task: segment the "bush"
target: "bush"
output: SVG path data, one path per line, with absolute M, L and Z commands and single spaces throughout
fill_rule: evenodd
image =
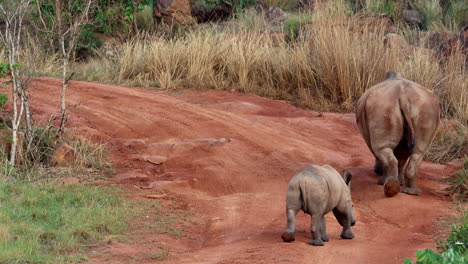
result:
M 444 243 L 439 243 L 439 247 L 443 252 L 439 254 L 430 249 L 426 249 L 423 251 L 416 251 L 417 262 L 412 262 L 408 257 L 403 261 L 407 264 L 457 264 L 466 263 L 467 250 L 468 244 L 468 212 L 464 211 L 461 220 L 461 224 L 456 224 L 451 227 L 451 232 L 449 236 Z
M 408 258 L 405 259 L 405 264 L 458 264 L 465 263 L 465 257 L 462 253 L 458 252 L 451 247 L 449 249 L 441 254 L 439 254 L 430 249 L 427 249 L 423 251 L 416 251 L 417 262 L 413 262 Z
M 468 247 L 468 221 L 466 221 L 466 218 L 468 218 L 468 214 L 466 214 L 465 217 L 465 222 L 460 225 L 456 225 L 452 226 L 451 234 L 450 234 L 445 243 L 444 242 L 441 246 L 443 250 L 447 250 L 451 248 L 453 248 L 456 252 L 460 252 L 461 254 L 465 253 Z

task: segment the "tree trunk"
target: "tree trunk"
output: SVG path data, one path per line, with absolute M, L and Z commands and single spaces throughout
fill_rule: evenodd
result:
M 67 76 L 68 60 L 65 55 L 64 55 L 62 67 L 62 80 L 61 95 L 60 99 L 61 109 L 61 118 L 59 131 L 59 135 L 63 135 L 65 125 L 67 121 L 66 110 L 66 102 L 65 97 L 68 83 Z M 62 46 L 64 46 L 64 44 L 62 41 Z

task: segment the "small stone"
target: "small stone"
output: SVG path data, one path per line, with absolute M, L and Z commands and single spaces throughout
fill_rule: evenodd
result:
M 153 195 L 146 195 L 145 198 L 152 199 L 163 199 L 168 196 L 166 195 L 168 194 L 157 194 Z
M 143 156 L 143 159 L 148 162 L 152 163 L 156 165 L 159 165 L 163 163 L 167 160 L 167 157 L 161 156 Z
M 126 172 L 128 173 L 124 173 L 118 174 L 114 176 L 114 180 L 118 181 L 130 179 L 141 178 L 148 178 L 148 176 L 144 174 L 135 172 Z
M 403 21 L 408 24 L 418 26 L 422 23 L 422 18 L 420 13 L 416 10 L 403 10 L 402 13 L 403 17 Z

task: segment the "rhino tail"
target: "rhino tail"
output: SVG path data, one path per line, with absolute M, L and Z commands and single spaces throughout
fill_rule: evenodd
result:
M 301 181 L 299 185 L 299 190 L 300 198 L 302 206 L 302 209 L 304 213 L 308 213 L 307 197 L 307 193 L 305 192 L 306 188 L 306 186 L 304 186 L 305 182 L 303 181 Z
M 399 73 L 395 71 L 391 70 L 392 71 L 388 71 L 385 75 L 385 80 L 396 78 L 401 77 L 400 73 Z
M 415 143 L 414 134 L 414 128 L 410 113 L 410 104 L 404 90 L 401 90 L 401 92 L 399 100 L 400 108 L 403 116 L 405 120 L 406 128 L 406 134 L 408 145 L 410 152 L 413 152 Z

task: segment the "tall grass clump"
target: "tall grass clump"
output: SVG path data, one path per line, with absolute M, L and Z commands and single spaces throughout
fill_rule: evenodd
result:
M 439 0 L 413 0 L 413 4 L 416 10 L 418 10 L 421 14 L 423 19 L 422 26 L 423 29 L 429 29 L 433 27 L 437 24 L 442 22 L 442 18 L 443 12 L 441 5 L 441 1 Z
M 259 2 L 264 5 L 268 7 L 276 7 L 281 9 L 285 11 L 288 10 L 293 9 L 291 8 L 297 7 L 298 2 L 289 0 L 260 0 Z
M 449 27 L 447 28 L 457 31 L 462 27 L 467 25 L 468 21 L 468 2 L 463 0 L 448 0 L 447 5 L 445 9 L 444 20 L 443 22 Z
M 468 128 L 464 125 L 458 122 L 450 122 L 444 120 L 439 127 L 438 132 L 435 137 L 425 157 L 428 161 L 439 163 L 444 163 L 458 158 L 462 158 L 462 151 L 464 147 L 468 146 Z
M 311 53 L 314 71 L 319 81 L 317 86 L 309 87 L 312 89 L 310 93 L 312 99 L 317 94 L 321 102 L 325 101 L 339 109 L 352 110 L 354 99 L 359 96 L 368 88 L 382 79 L 388 69 L 398 69 L 398 64 L 397 57 L 392 55 L 392 51 L 385 49 L 383 43 L 384 31 L 370 32 L 367 28 L 363 28 L 362 31 L 356 31 L 352 29 L 353 20 L 343 20 L 336 23 L 328 21 L 320 22 L 313 24 L 310 31 Z

